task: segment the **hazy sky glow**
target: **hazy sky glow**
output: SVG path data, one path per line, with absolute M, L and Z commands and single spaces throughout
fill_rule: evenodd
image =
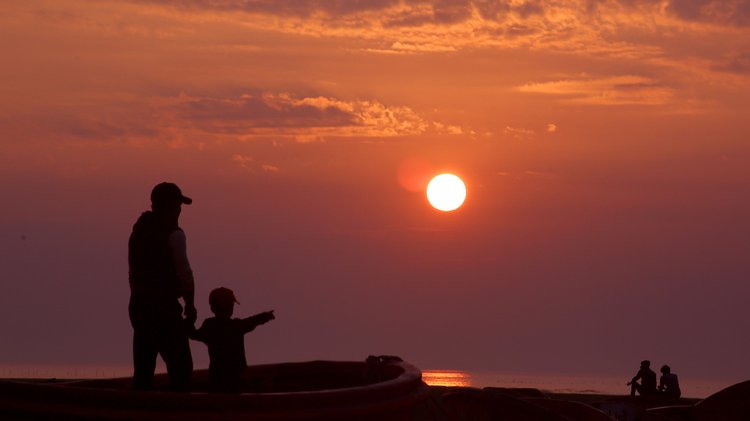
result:
M 127 238 L 155 183 L 173 180 L 195 201 L 181 216 L 197 284 L 199 319 L 209 316 L 207 292 L 220 285 L 236 290 L 239 316 L 275 308 L 278 320 L 247 336 L 250 362 L 322 359 L 363 359 L 369 354 L 396 354 L 424 368 L 632 375 L 641 359 L 670 364 L 680 376 L 750 379 L 750 267 L 750 0 L 492 1 L 301 1 L 297 0 L 139 1 L 10 1 L 0 6 L 0 190 L 3 194 L 0 216 L 0 329 L 7 335 L 0 349 L 0 364 L 129 364 L 131 331 L 127 317 Z M 459 211 L 444 213 L 430 207 L 423 192 L 429 178 L 444 171 L 461 176 L 470 192 Z M 193 343 L 197 367 L 207 366 L 206 349 Z

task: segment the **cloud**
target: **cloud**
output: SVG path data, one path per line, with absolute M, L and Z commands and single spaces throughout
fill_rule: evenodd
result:
M 562 178 L 559 174 L 543 171 L 526 170 L 522 171 L 500 171 L 495 174 L 502 177 L 507 177 L 516 180 L 556 180 Z
M 515 139 L 520 140 L 524 140 L 531 139 L 535 134 L 534 130 L 523 128 L 518 128 L 507 126 L 503 129 L 503 134 L 507 136 L 513 137 Z
M 260 95 L 243 95 L 237 98 L 183 97 L 178 107 L 182 117 L 205 129 L 220 132 L 230 132 L 235 133 L 254 128 L 275 128 L 284 129 L 318 127 L 340 127 L 355 124 L 355 116 L 346 107 L 323 98 L 305 98 L 296 101 L 286 94 L 264 94 Z
M 715 64 L 714 69 L 719 71 L 733 73 L 741 75 L 750 74 L 750 51 L 745 51 L 733 54 L 722 62 Z
M 478 0 L 470 1 L 313 1 L 191 0 L 118 2 L 105 0 L 97 3 L 49 2 L 43 7 L 11 5 L 20 10 L 0 18 L 12 36 L 6 38 L 27 41 L 17 47 L 16 55 L 31 52 L 33 59 L 12 61 L 0 71 L 12 84 L 5 114 L 13 116 L 5 124 L 20 133 L 84 139 L 121 140 L 142 143 L 166 141 L 177 147 L 196 140 L 269 138 L 320 141 L 336 137 L 393 137 L 429 133 L 470 134 L 460 126 L 430 122 L 406 86 L 403 94 L 394 90 L 396 76 L 380 86 L 377 65 L 392 72 L 408 62 L 399 57 L 372 57 L 365 52 L 446 57 L 414 57 L 409 71 L 430 71 L 425 63 L 446 63 L 436 72 L 436 81 L 452 70 L 470 71 L 478 58 L 494 49 L 508 50 L 487 61 L 519 60 L 496 74 L 479 67 L 471 83 L 507 90 L 507 83 L 522 84 L 515 76 L 529 74 L 526 85 L 516 86 L 516 91 L 566 103 L 609 105 L 626 104 L 655 105 L 666 104 L 708 108 L 741 102 L 738 87 L 748 87 L 747 29 L 736 25 L 719 25 L 710 22 L 741 22 L 748 2 L 676 1 L 639 0 L 595 2 L 589 0 L 571 1 Z M 437 99 L 468 81 L 457 78 L 455 87 L 428 91 Z M 504 121 L 477 130 L 498 132 L 510 122 Z M 509 125 L 505 135 L 527 137 Z M 248 81 L 267 92 L 244 90 Z M 45 29 L 32 37 L 23 35 L 33 27 Z M 26 94 L 32 90 L 49 93 L 44 98 Z M 585 70 L 596 77 L 567 76 Z M 24 9 L 44 9 L 36 15 Z M 319 80 L 331 81 L 332 85 L 320 85 Z M 105 86 L 112 92 L 95 92 Z M 367 67 L 369 73 L 354 73 Z M 454 113 L 452 118 L 469 120 Z M 177 96 L 182 89 L 190 94 Z
M 240 167 L 244 169 L 251 170 L 254 168 L 255 160 L 254 158 L 248 155 L 236 154 L 232 156 L 232 161 L 237 163 Z
M 256 13 L 260 12 L 285 16 L 310 16 L 321 13 L 334 16 L 344 16 L 367 11 L 378 10 L 396 5 L 401 1 L 397 0 L 367 0 L 345 1 L 307 0 L 215 0 L 211 1 L 199 0 L 134 0 L 135 3 L 142 3 L 159 4 L 189 11 L 205 10 Z
M 652 54 L 653 46 L 634 45 L 626 40 L 613 39 L 611 31 L 614 16 L 612 10 L 601 6 L 597 7 L 598 14 L 592 15 L 588 0 L 564 2 L 544 2 L 537 0 L 427 0 L 410 2 L 394 1 L 356 1 L 330 2 L 313 0 L 307 1 L 272 1 L 220 0 L 211 2 L 164 0 L 139 0 L 138 2 L 165 6 L 189 13 L 243 13 L 250 16 L 238 17 L 249 28 L 319 37 L 348 38 L 367 41 L 370 45 L 361 48 L 366 51 L 378 52 L 393 51 L 399 53 L 441 53 L 485 47 L 498 48 L 527 48 L 585 52 L 591 54 L 616 54 L 623 49 L 629 54 Z M 658 4 L 647 10 L 638 10 L 641 14 L 659 12 Z M 643 22 L 642 15 L 640 19 L 624 19 Z
M 349 37 L 378 41 L 392 49 L 407 44 L 409 52 L 426 51 L 441 52 L 481 46 L 517 47 L 520 39 L 525 47 L 586 51 L 593 53 L 617 50 L 637 44 L 618 38 L 618 33 L 627 33 L 627 27 L 657 33 L 659 25 L 668 25 L 667 18 L 676 17 L 684 21 L 702 21 L 746 25 L 750 19 L 750 4 L 744 0 L 626 0 L 599 2 L 580 0 L 546 2 L 539 0 L 427 0 L 415 1 L 383 0 L 335 1 L 313 0 L 229 0 L 201 1 L 197 0 L 132 0 L 137 3 L 159 5 L 190 13 L 241 13 L 259 16 L 243 20 L 246 25 L 259 28 L 318 36 Z M 432 46 L 422 51 L 420 45 Z M 383 49 L 369 46 L 374 52 Z
M 463 128 L 459 126 L 440 123 L 441 122 L 432 122 L 432 125 L 435 131 L 442 134 L 459 135 L 465 132 Z
M 0 120 L 0 130 L 9 138 L 22 139 L 26 142 L 38 142 L 44 139 L 71 140 L 79 144 L 94 142 L 126 142 L 139 145 L 144 139 L 157 139 L 162 133 L 160 118 L 150 106 L 135 107 L 128 103 L 109 104 L 107 112 L 88 103 L 72 105 L 65 107 L 45 103 L 31 109 L 24 107 L 6 111 L 7 116 Z
M 255 158 L 249 155 L 240 154 L 236 154 L 232 156 L 231 160 L 239 165 L 241 168 L 250 172 L 262 171 L 263 172 L 276 173 L 280 171 L 279 167 L 275 165 L 258 163 Z
M 556 132 L 557 130 L 557 125 L 553 123 L 549 123 L 548 125 L 547 123 L 547 132 L 552 133 Z
M 521 92 L 562 96 L 564 101 L 571 103 L 598 105 L 624 105 L 629 104 L 652 105 L 659 105 L 666 104 L 674 94 L 673 89 L 662 85 L 646 77 L 629 75 L 598 79 L 573 79 L 524 84 L 516 89 Z
M 223 22 L 238 37 L 209 45 L 213 50 L 247 48 L 262 48 L 245 45 L 248 39 L 257 40 L 258 33 L 271 38 L 279 34 L 300 36 L 312 40 L 330 40 L 360 52 L 383 55 L 452 55 L 484 49 L 515 50 L 541 54 L 552 52 L 597 59 L 602 58 L 673 72 L 684 80 L 698 78 L 716 83 L 727 69 L 743 68 L 742 62 L 726 63 L 727 56 L 746 47 L 741 40 L 750 36 L 747 32 L 750 9 L 748 0 L 619 0 L 599 1 L 585 0 L 557 1 L 523 0 L 428 0 L 410 1 L 388 0 L 327 1 L 321 0 L 218 0 L 210 1 L 188 0 L 130 0 L 142 9 L 134 13 L 150 18 L 146 27 L 165 28 L 161 32 L 196 35 L 198 43 L 202 41 L 198 33 L 213 34 L 206 39 L 214 39 L 215 31 L 200 31 L 194 23 Z M 686 43 L 706 45 L 685 51 Z M 646 95 L 652 98 L 667 91 L 653 91 Z M 174 25 L 157 24 L 171 19 Z
M 447 52 L 456 51 L 456 48 L 452 46 L 443 44 L 427 43 L 412 43 L 396 41 L 390 46 L 390 50 L 396 52 Z
M 472 15 L 472 5 L 470 1 L 466 0 L 438 0 L 433 5 L 433 15 L 436 23 L 450 24 L 464 21 Z
M 238 136 L 246 139 L 255 136 L 283 136 L 294 137 L 301 141 L 307 141 L 329 137 L 387 137 L 420 134 L 427 130 L 429 123 L 407 106 L 387 106 L 377 101 L 363 100 L 347 101 L 325 96 L 296 97 L 286 93 L 258 93 L 229 98 L 181 96 L 174 106 L 180 119 L 198 130 L 213 134 Z
M 750 26 L 750 1 L 744 0 L 669 0 L 667 10 L 682 19 L 690 21 L 705 22 L 722 25 L 727 24 L 742 27 Z

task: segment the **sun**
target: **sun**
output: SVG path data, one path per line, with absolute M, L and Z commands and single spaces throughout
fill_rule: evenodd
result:
M 457 176 L 449 173 L 445 173 L 436 176 L 429 182 L 426 190 L 426 194 L 429 202 L 435 209 L 446 212 L 456 210 L 463 204 L 466 197 L 466 187 L 462 180 Z

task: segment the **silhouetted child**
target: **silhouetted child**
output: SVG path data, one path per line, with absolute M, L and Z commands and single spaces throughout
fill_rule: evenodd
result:
M 273 311 L 264 312 L 242 319 L 232 317 L 235 303 L 238 303 L 232 290 L 223 287 L 212 290 L 209 296 L 210 308 L 216 317 L 207 318 L 199 329 L 192 327 L 189 337 L 207 344 L 210 358 L 209 371 L 209 387 L 211 391 L 222 392 L 239 392 L 242 372 L 247 368 L 244 344 L 244 335 L 257 327 L 270 321 L 275 318 Z

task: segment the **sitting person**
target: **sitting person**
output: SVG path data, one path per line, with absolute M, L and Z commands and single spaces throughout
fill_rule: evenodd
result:
M 273 310 L 242 319 L 232 317 L 235 303 L 238 303 L 232 290 L 223 287 L 212 290 L 209 296 L 210 307 L 215 316 L 205 320 L 197 331 L 193 325 L 188 337 L 205 343 L 208 347 L 210 360 L 209 367 L 209 390 L 216 392 L 239 392 L 241 383 L 241 376 L 247 365 L 244 344 L 244 335 L 259 326 L 275 319 Z
M 663 365 L 660 370 L 662 374 L 659 385 L 658 389 L 663 395 L 668 397 L 678 399 L 681 395 L 681 391 L 679 385 L 677 374 L 671 373 L 671 368 L 667 365 Z
M 656 378 L 656 374 L 650 368 L 650 360 L 645 360 L 641 362 L 639 371 L 627 385 L 631 386 L 631 396 L 635 395 L 636 391 L 642 396 L 654 395 L 657 393 Z M 639 379 L 642 383 L 637 383 Z

